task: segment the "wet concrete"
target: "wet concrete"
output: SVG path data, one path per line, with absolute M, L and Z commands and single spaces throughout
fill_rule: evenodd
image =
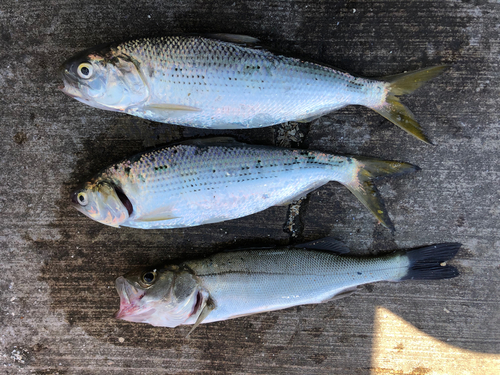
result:
M 415 367 L 405 372 L 373 366 L 376 307 L 384 307 L 432 337 L 458 348 L 494 355 L 500 353 L 500 265 L 498 254 L 500 242 L 499 137 L 499 5 L 492 1 L 314 1 L 209 1 L 87 2 L 51 0 L 43 3 L 4 1 L 0 6 L 0 111 L 1 115 L 0 244 L 0 373 L 74 374 L 189 373 L 255 373 L 304 374 L 433 373 L 433 368 Z M 368 108 L 349 107 L 297 128 L 302 138 L 285 126 L 254 130 L 212 132 L 155 123 L 85 106 L 58 92 L 58 64 L 80 50 L 104 42 L 182 32 L 229 32 L 256 36 L 277 51 L 326 63 L 359 75 L 382 76 L 445 63 L 452 65 L 448 71 L 405 100 L 436 145 L 431 147 L 413 139 Z M 314 192 L 293 208 L 275 207 L 247 218 L 200 227 L 165 231 L 110 228 L 87 219 L 69 206 L 69 192 L 103 167 L 128 155 L 170 142 L 209 134 L 231 135 L 244 142 L 301 147 L 345 154 L 359 154 L 406 161 L 419 165 L 423 170 L 412 175 L 377 182 L 397 231 L 394 235 L 382 228 L 344 187 L 331 183 Z M 186 340 L 187 328 L 158 328 L 112 320 L 119 301 L 114 288 L 114 278 L 135 267 L 203 255 L 230 248 L 293 243 L 331 235 L 347 243 L 357 254 L 371 254 L 447 241 L 463 242 L 464 248 L 453 262 L 461 271 L 461 277 L 444 282 L 383 283 L 364 288 L 353 297 L 321 305 L 306 306 L 201 326 Z M 432 348 L 423 347 L 421 353 L 432 353 Z

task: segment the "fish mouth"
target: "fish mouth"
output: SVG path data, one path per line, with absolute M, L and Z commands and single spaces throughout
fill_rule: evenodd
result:
M 144 297 L 144 291 L 139 291 L 122 276 L 121 276 L 116 279 L 116 288 L 120 297 L 120 309 L 112 316 L 116 319 L 126 320 L 127 321 L 141 323 L 146 323 L 155 313 L 155 308 L 146 306 L 138 302 Z
M 120 298 L 120 307 L 118 311 L 114 314 L 114 318 L 118 319 L 129 320 L 131 316 L 136 315 L 139 310 L 140 310 L 140 306 L 136 303 L 144 296 L 144 292 L 141 293 L 122 276 L 119 276 L 115 282 L 115 286 Z
M 59 74 L 64 84 L 58 86 L 58 89 L 67 95 L 73 98 L 78 99 L 84 99 L 78 87 L 78 80 L 75 75 L 68 70 L 65 65 L 62 65 L 59 70 Z

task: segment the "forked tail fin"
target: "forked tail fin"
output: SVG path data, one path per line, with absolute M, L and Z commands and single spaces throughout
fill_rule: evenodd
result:
M 430 280 L 454 278 L 459 275 L 458 270 L 454 267 L 447 265 L 446 262 L 454 257 L 460 249 L 461 245 L 460 243 L 443 243 L 406 251 L 406 255 L 409 260 L 409 267 L 406 275 L 399 280 L 415 279 L 416 280 Z
M 393 161 L 387 161 L 374 158 L 362 157 L 356 156 L 357 166 L 357 173 L 350 182 L 344 184 L 360 201 L 364 206 L 368 208 L 381 223 L 383 225 L 392 231 L 395 230 L 376 187 L 373 180 L 384 176 L 394 176 L 408 173 L 416 171 L 421 168 L 408 163 Z
M 389 84 L 385 103 L 379 107 L 373 107 L 371 108 L 396 125 L 417 138 L 427 143 L 432 144 L 409 109 L 405 105 L 401 103 L 398 97 L 404 95 L 411 93 L 422 86 L 426 82 L 442 73 L 449 66 L 442 65 L 416 71 L 385 77 L 381 79 Z

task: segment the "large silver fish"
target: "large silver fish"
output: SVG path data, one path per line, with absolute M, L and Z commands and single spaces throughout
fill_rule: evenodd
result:
M 415 171 L 418 167 L 406 163 L 362 157 L 338 156 L 315 151 L 248 145 L 227 137 L 220 137 L 188 141 L 139 154 L 109 167 L 72 193 L 72 203 L 80 212 L 97 221 L 115 227 L 123 226 L 147 229 L 187 227 L 224 221 L 249 215 L 276 205 L 285 205 L 331 181 L 337 181 L 344 185 L 369 209 L 384 226 L 394 229 L 373 183 L 372 178 Z
M 398 251 L 388 255 L 371 257 L 357 257 L 344 255 L 348 250 L 344 245 L 330 238 L 326 238 L 292 248 L 258 249 L 219 253 L 202 259 L 154 268 L 153 267 L 117 278 L 116 287 L 120 297 L 120 308 L 115 317 L 119 319 L 168 327 L 191 324 L 208 323 L 264 312 L 282 309 L 298 305 L 322 303 L 351 294 L 359 285 L 381 281 L 400 281 L 410 279 L 444 279 L 458 276 L 458 271 L 444 262 L 455 256 L 461 245 L 457 243 L 445 243 L 407 251 Z
M 406 131 L 425 142 L 430 142 L 410 111 L 399 101 L 398 96 L 413 92 L 425 82 L 441 73 L 446 66 L 440 66 L 380 79 L 364 79 L 323 65 L 274 54 L 266 50 L 251 47 L 257 40 L 247 36 L 215 34 L 208 36 L 174 36 L 137 39 L 123 43 L 100 46 L 84 51 L 65 62 L 61 68 L 64 83 L 63 92 L 84 103 L 97 108 L 126 113 L 155 121 L 202 128 L 223 129 L 236 129 L 262 127 L 290 121 L 308 121 L 348 105 L 361 105 L 371 108 Z

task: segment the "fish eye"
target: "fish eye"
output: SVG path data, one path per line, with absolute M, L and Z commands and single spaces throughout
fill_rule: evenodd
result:
M 151 271 L 145 272 L 142 276 L 142 280 L 145 284 L 149 285 L 153 284 L 156 278 L 156 273 L 155 271 Z
M 82 63 L 78 66 L 77 71 L 78 75 L 82 78 L 85 79 L 87 79 L 91 77 L 93 72 L 93 66 L 89 63 Z
M 86 193 L 82 192 L 79 192 L 77 196 L 78 203 L 83 206 L 86 206 L 88 203 L 88 197 Z

